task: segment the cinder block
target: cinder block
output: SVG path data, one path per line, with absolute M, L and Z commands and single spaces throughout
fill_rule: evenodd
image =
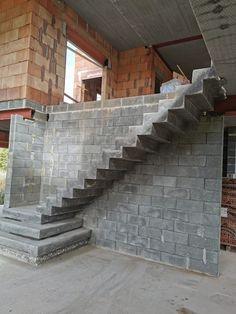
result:
M 139 236 L 146 238 L 151 238 L 160 240 L 161 238 L 161 230 L 159 229 L 149 227 L 145 227 L 139 226 L 138 233 Z
M 146 206 L 140 205 L 139 208 L 139 215 L 146 217 L 155 217 L 160 218 L 162 215 L 162 208 L 160 207 Z
M 156 250 L 146 249 L 138 247 L 137 248 L 137 255 L 142 256 L 144 258 L 149 260 L 160 261 L 160 252 Z
M 176 253 L 175 252 L 175 244 L 170 242 L 169 243 L 167 242 L 164 243 L 158 240 L 154 239 L 150 239 L 150 248 L 157 251 L 164 252 L 172 254 Z
M 149 223 L 150 227 L 153 227 L 158 229 L 162 229 L 163 231 L 163 229 L 173 231 L 174 227 L 174 225 L 173 221 L 164 219 L 156 218 L 151 218 Z
M 208 238 L 194 235 L 190 235 L 189 242 L 189 246 L 194 247 L 202 248 L 207 250 L 214 251 L 218 251 L 219 249 L 219 240 L 217 239 Z
M 178 243 L 187 245 L 188 243 L 188 234 L 186 233 L 174 232 L 166 230 L 163 230 L 162 234 L 164 242 Z
M 161 261 L 167 264 L 174 265 L 181 267 L 187 268 L 187 261 L 186 257 L 178 256 L 179 255 L 170 254 L 162 252 L 161 253 Z

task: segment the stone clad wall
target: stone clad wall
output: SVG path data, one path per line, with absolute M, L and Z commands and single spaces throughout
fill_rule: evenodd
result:
M 148 259 L 160 261 L 163 263 L 173 265 L 214 275 L 218 275 L 219 252 L 221 184 L 222 158 L 222 118 L 215 118 L 203 118 L 198 128 L 189 133 L 184 137 L 176 140 L 173 144 L 161 146 L 157 154 L 149 155 L 147 162 L 139 165 L 131 172 L 127 173 L 124 179 L 114 184 L 113 188 L 98 200 L 84 210 L 83 214 L 85 226 L 92 228 L 94 237 L 94 241 L 97 245 L 130 254 L 144 257 Z

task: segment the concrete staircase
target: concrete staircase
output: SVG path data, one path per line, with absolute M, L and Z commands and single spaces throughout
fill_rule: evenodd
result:
M 144 162 L 148 153 L 155 153 L 159 145 L 163 143 L 171 143 L 176 136 L 181 136 L 191 127 L 197 124 L 201 116 L 204 112 L 213 111 L 214 107 L 214 99 L 222 94 L 222 90 L 220 80 L 214 76 L 211 69 L 196 70 L 193 75 L 193 84 L 177 87 L 175 100 L 160 100 L 160 110 L 156 113 L 145 113 L 143 119 L 143 125 L 134 127 L 130 127 L 130 132 L 127 136 L 129 145 L 123 146 L 118 156 L 109 158 L 109 164 L 107 168 L 97 168 L 95 178 L 90 178 L 84 179 L 84 188 L 74 187 L 72 190 L 72 196 L 68 194 L 58 198 L 54 197 L 47 197 L 45 203 L 38 206 L 19 208 L 11 208 L 3 210 L 3 217 L 0 221 L 0 249 L 3 254 L 9 255 L 34 264 L 39 264 L 49 258 L 85 244 L 89 241 L 91 234 L 91 230 L 84 229 L 82 219 L 74 217 L 97 197 L 102 195 L 104 190 L 110 188 L 115 181 L 120 179 L 138 163 Z

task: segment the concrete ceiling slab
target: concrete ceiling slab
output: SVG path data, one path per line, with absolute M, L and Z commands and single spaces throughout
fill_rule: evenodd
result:
M 185 43 L 178 44 L 160 48 L 158 50 L 172 70 L 178 72 L 177 64 L 179 65 L 189 79 L 191 79 L 192 71 L 194 69 L 206 67 L 210 67 L 211 61 L 207 49 L 203 40 L 198 40 Z
M 235 82 L 236 74 L 236 0 L 209 0 L 211 1 L 203 0 L 190 0 L 200 28 L 208 49 L 209 53 L 220 76 L 224 77 L 226 81 L 225 87 L 228 95 L 236 95 L 236 86 Z
M 180 38 L 194 36 L 200 34 L 200 31 L 188 0 L 100 0 L 65 0 L 66 3 L 76 10 L 83 19 L 100 33 L 118 50 L 125 50 L 131 48 L 161 43 L 161 42 L 174 40 Z
M 166 42 L 201 35 L 201 33 L 190 5 L 189 0 L 98 0 L 64 0 L 70 6 L 90 25 L 106 38 L 116 49 L 120 51 L 143 46 L 155 45 Z M 159 50 L 163 58 L 172 69 L 176 70 L 176 66 L 178 63 L 190 78 L 193 68 L 202 68 L 210 64 L 210 58 L 204 43 L 201 39 L 193 42 L 183 43 L 173 46 L 164 47 Z

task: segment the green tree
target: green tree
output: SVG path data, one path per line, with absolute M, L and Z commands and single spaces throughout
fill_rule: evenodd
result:
M 6 170 L 7 166 L 8 150 L 6 149 L 0 148 L 0 170 Z

